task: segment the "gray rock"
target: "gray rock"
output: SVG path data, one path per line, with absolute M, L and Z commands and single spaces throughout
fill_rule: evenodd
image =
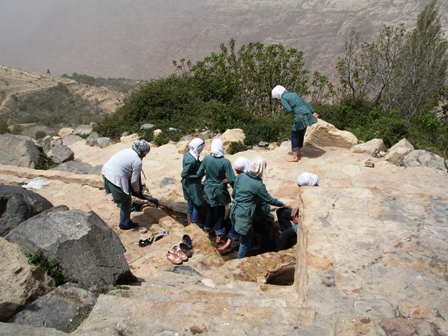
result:
M 376 157 L 380 156 L 380 154 L 384 149 L 384 141 L 381 139 L 373 139 L 365 143 L 359 144 L 353 146 L 352 151 L 355 153 L 362 153 L 364 152 Z
M 72 172 L 78 174 L 89 174 L 93 167 L 89 164 L 78 161 L 69 161 L 64 163 L 63 163 L 56 167 L 51 169 L 51 170 L 62 171 L 67 171 Z
M 171 184 L 175 184 L 175 179 L 173 178 L 165 178 L 167 177 L 163 178 L 159 185 L 161 189 L 162 188 L 166 187 L 166 186 Z
M 101 173 L 103 165 L 96 165 L 98 166 L 94 166 L 91 170 L 89 170 L 88 174 L 99 175 L 101 175 Z
M 38 140 L 36 144 L 43 152 L 43 153 L 47 154 L 55 144 L 54 145 L 54 140 L 52 136 L 48 136 L 47 134 L 47 136 L 43 138 Z
M 79 314 L 87 315 L 92 309 L 97 299 L 93 293 L 80 287 L 79 285 L 71 283 L 67 283 L 58 287 L 49 293 L 41 297 L 29 305 L 23 310 L 11 318 L 8 322 L 12 323 L 23 324 L 39 327 L 55 328 L 64 325 L 68 325 Z
M 405 156 L 409 153 L 414 150 L 414 148 L 412 144 L 406 139 L 402 139 L 388 150 L 384 158 L 385 160 L 390 162 L 398 166 L 400 166 L 403 164 L 403 160 Z
M 0 236 L 4 238 L 7 234 L 21 223 L 42 212 L 53 207 L 53 204 L 39 194 L 33 192 L 20 187 L 12 186 L 0 185 Z
M 73 132 L 74 135 L 81 135 L 81 136 L 85 135 L 89 135 L 93 130 L 93 125 L 91 124 L 89 125 L 80 125 L 75 128 Z
M 5 165 L 9 165 L 21 167 L 31 168 L 35 168 L 37 164 L 39 159 L 40 153 L 39 149 L 30 137 L 8 134 L 0 134 L 0 164 Z
M 93 147 L 93 146 L 97 145 L 97 139 L 99 138 L 99 134 L 97 132 L 93 132 L 89 134 L 89 135 L 86 139 L 86 145 Z
M 422 150 L 413 150 L 403 158 L 403 163 L 404 167 L 415 167 L 424 166 L 432 168 L 446 172 L 446 169 L 444 159 L 436 154 L 428 151 Z
M 70 134 L 62 137 L 61 140 L 63 145 L 69 146 L 76 142 L 81 141 L 84 139 L 78 135 Z
M 178 141 L 181 142 L 186 141 L 190 141 L 194 139 L 194 136 L 189 134 L 184 136 Z
M 140 128 L 141 130 L 154 128 L 155 126 L 155 125 L 148 123 L 141 125 Z
M 95 212 L 91 211 L 86 213 L 80 210 L 67 210 L 53 211 L 44 212 L 23 223 L 10 232 L 6 237 L 8 241 L 16 243 L 27 253 L 33 253 L 37 250 L 42 250 L 47 260 L 57 260 L 62 268 L 64 280 L 68 282 L 74 282 L 89 286 L 100 284 L 109 284 L 126 283 L 134 279 L 124 255 L 125 250 L 119 238 Z
M 56 145 L 48 152 L 48 156 L 56 163 L 62 163 L 73 160 L 74 158 L 74 153 L 70 148 L 65 145 Z
M 108 146 L 112 145 L 113 143 L 111 139 L 107 137 L 100 137 L 97 139 L 97 143 L 100 148 L 106 148 Z
M 67 333 L 58 330 L 53 328 L 49 328 L 35 327 L 27 325 L 22 325 L 10 323 L 0 323 L 1 336 L 15 336 L 19 335 L 36 336 L 67 336 Z
M 0 284 L 0 321 L 6 322 L 10 318 L 27 304 L 35 300 L 51 290 L 56 286 L 54 280 L 50 277 L 40 268 L 30 264 L 25 255 L 20 251 L 20 247 L 7 241 L 3 238 L 0 238 Z

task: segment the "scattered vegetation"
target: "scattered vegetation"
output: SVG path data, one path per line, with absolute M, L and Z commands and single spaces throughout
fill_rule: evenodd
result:
M 64 283 L 64 280 L 61 267 L 59 262 L 55 260 L 50 261 L 44 256 L 43 251 L 39 250 L 34 253 L 27 255 L 28 259 L 32 264 L 41 268 L 50 276 L 54 279 L 57 286 L 58 286 Z
M 39 159 L 37 165 L 36 164 L 36 169 L 41 170 L 48 170 L 56 167 L 60 164 L 54 162 L 52 159 L 43 153 L 41 152 L 39 155 Z
M 201 61 L 193 63 L 184 59 L 173 62 L 176 72 L 169 77 L 149 82 L 132 93 L 117 112 L 98 125 L 97 132 L 116 139 L 123 132 L 137 132 L 142 138 L 150 135 L 137 127 L 144 123 L 151 123 L 162 129 L 168 126 L 177 128 L 180 134 L 187 134 L 196 129 L 209 129 L 220 132 L 230 128 L 242 128 L 247 136 L 241 148 L 256 144 L 261 141 L 280 142 L 289 139 L 292 115 L 283 115 L 280 105 L 270 99 L 270 91 L 278 83 L 308 99 L 322 118 L 340 129 L 352 132 L 360 139 L 366 141 L 375 138 L 382 138 L 388 148 L 405 137 L 417 148 L 430 150 L 444 157 L 448 156 L 447 90 L 448 42 L 443 38 L 437 1 L 433 0 L 419 15 L 416 27 L 408 32 L 402 24 L 392 28 L 385 25 L 373 42 L 363 42 L 357 32 L 352 31 L 347 38 L 345 51 L 337 65 L 340 83 L 338 89 L 323 75 L 316 71 L 312 76 L 304 67 L 303 53 L 293 48 L 287 49 L 278 44 L 266 46 L 259 42 L 243 45 L 237 50 L 233 39 L 226 45 L 222 44 L 219 53 L 213 53 Z M 176 139 L 178 133 L 162 132 L 155 140 L 159 145 Z
M 124 78 L 107 78 L 97 77 L 97 78 L 84 74 L 73 73 L 71 76 L 65 74 L 61 76 L 63 77 L 72 79 L 80 83 L 99 87 L 103 86 L 108 88 L 114 91 L 124 93 L 128 93 L 140 85 L 140 81 L 126 79 Z

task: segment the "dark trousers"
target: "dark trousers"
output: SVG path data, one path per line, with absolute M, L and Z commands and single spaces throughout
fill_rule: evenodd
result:
M 278 208 L 276 212 L 280 228 L 280 229 L 282 232 L 292 227 L 291 220 L 291 214 L 293 209 L 291 208 Z

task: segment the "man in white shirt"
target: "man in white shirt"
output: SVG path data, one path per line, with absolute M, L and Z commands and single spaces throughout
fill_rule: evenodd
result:
M 102 174 L 106 193 L 111 193 L 114 201 L 121 206 L 119 227 L 123 230 L 127 230 L 135 228 L 139 225 L 131 221 L 130 217 L 131 211 L 131 194 L 137 195 L 141 192 L 139 183 L 142 169 L 142 159 L 150 152 L 150 146 L 148 142 L 144 140 L 140 140 L 132 143 L 132 149 L 125 149 L 113 155 L 105 164 L 102 169 Z

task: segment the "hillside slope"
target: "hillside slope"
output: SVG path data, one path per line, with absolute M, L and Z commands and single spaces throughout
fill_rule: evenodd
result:
M 410 1 L 396 0 L 328 0 L 324 1 L 308 0 L 281 0 L 277 1 L 259 0 L 249 2 L 241 0 L 232 1 L 198 0 L 175 1 L 113 0 L 109 1 L 91 0 L 88 7 L 78 2 L 50 0 L 37 3 L 20 0 L 5 5 L 0 14 L 0 63 L 10 66 L 44 71 L 48 69 L 57 74 L 83 73 L 96 76 L 150 79 L 169 74 L 173 71 L 172 61 L 183 58 L 195 61 L 218 50 L 220 43 L 227 43 L 232 37 L 237 41 L 237 45 L 260 41 L 266 44 L 279 43 L 304 51 L 307 69 L 322 71 L 333 79 L 338 56 L 344 49 L 344 39 L 352 28 L 359 30 L 367 39 L 377 33 L 384 24 L 405 23 L 408 28 L 414 27 L 418 15 L 429 1 L 425 0 Z M 444 30 L 448 32 L 448 1 L 440 1 Z

